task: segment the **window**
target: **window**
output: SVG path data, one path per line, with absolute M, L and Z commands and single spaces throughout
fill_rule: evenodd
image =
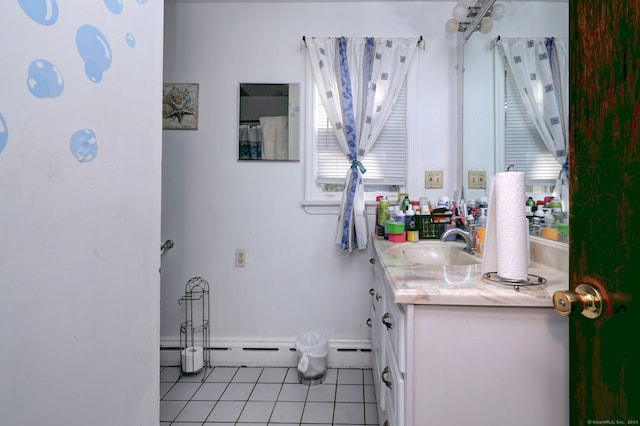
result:
M 371 150 L 362 161 L 366 171 L 363 176 L 366 200 L 374 200 L 377 194 L 397 194 L 405 184 L 406 178 L 406 170 L 407 132 L 406 125 L 407 91 L 405 81 L 390 115 L 377 141 Z M 350 162 L 340 148 L 317 91 L 314 83 L 313 92 L 313 152 L 314 174 L 311 185 L 316 199 L 337 200 L 341 199 L 346 174 L 350 166 Z
M 550 192 L 555 184 L 561 170 L 561 166 L 552 154 L 547 150 L 526 110 L 525 106 L 519 93 L 514 79 L 508 65 L 504 64 L 504 85 L 505 142 L 504 171 L 511 164 L 515 165 L 517 170 L 524 172 L 528 191 L 535 192 Z

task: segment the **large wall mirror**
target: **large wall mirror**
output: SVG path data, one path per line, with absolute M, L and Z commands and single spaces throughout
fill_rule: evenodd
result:
M 468 39 L 464 46 L 463 120 L 463 182 L 466 198 L 475 199 L 489 195 L 489 185 L 484 189 L 468 189 L 468 170 L 486 170 L 488 179 L 499 172 L 507 171 L 500 145 L 496 146 L 497 135 L 505 129 L 496 127 L 496 114 L 504 113 L 504 104 L 500 104 L 501 100 L 496 98 L 495 74 L 497 69 L 494 62 L 494 41 L 497 36 L 522 38 L 531 37 L 568 37 L 569 23 L 568 0 L 549 0 L 545 1 L 504 2 L 506 12 L 504 17 L 494 25 L 493 31 L 487 34 L 476 32 Z
M 300 107 L 299 84 L 265 83 L 240 83 L 239 90 L 238 160 L 278 161 L 299 161 L 299 125 Z

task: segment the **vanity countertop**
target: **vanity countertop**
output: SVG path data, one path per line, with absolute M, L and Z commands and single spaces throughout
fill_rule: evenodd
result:
M 406 304 L 461 305 L 486 306 L 553 307 L 552 298 L 554 291 L 568 289 L 568 245 L 540 239 L 531 240 L 532 261 L 529 266 L 528 274 L 542 277 L 547 280 L 546 284 L 522 286 L 517 290 L 511 285 L 493 282 L 482 278 L 481 263 L 473 266 L 431 267 L 403 261 L 393 256 L 388 249 L 397 244 L 419 244 L 424 241 L 435 240 L 421 240 L 415 243 L 394 243 L 374 235 L 374 246 L 394 295 L 394 302 Z M 461 242 L 445 243 L 464 247 Z

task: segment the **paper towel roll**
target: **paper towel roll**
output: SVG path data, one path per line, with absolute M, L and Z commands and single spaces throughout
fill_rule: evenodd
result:
M 182 367 L 182 371 L 188 373 L 194 373 L 199 371 L 203 366 L 203 348 L 200 346 L 189 346 L 181 351 Z
M 483 258 L 483 272 L 496 272 L 500 278 L 508 280 L 526 280 L 528 276 L 528 264 L 529 260 L 528 245 L 528 230 L 525 213 L 525 205 L 524 172 L 513 172 L 496 173 L 492 181 L 488 213 L 487 227 L 485 241 L 485 250 Z

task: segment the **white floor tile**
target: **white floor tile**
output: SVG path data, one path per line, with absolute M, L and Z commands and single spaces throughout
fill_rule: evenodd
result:
M 358 369 L 340 369 L 338 372 L 338 379 L 337 384 L 350 384 L 363 385 L 363 375 L 362 370 Z
M 331 402 L 335 401 L 336 389 L 336 385 L 330 384 L 318 384 L 320 385 L 310 386 L 307 397 L 307 401 L 320 402 Z
M 333 422 L 334 424 L 351 425 L 364 425 L 364 405 L 361 403 L 342 403 L 336 402 L 334 415 Z
M 303 402 L 298 402 L 278 401 L 275 406 L 271 417 L 270 422 L 275 423 L 290 423 L 299 424 L 301 420 L 305 403 Z
M 375 389 L 374 385 L 365 385 L 364 388 L 364 402 L 367 403 L 376 403 L 377 399 L 376 401 Z
M 335 402 L 343 402 L 364 403 L 364 389 L 363 385 L 338 385 L 336 391 Z
M 252 383 L 230 383 L 220 398 L 220 400 L 225 400 L 244 401 L 248 400 L 255 385 Z
M 365 403 L 365 424 L 368 425 L 379 425 L 377 408 L 377 404 L 375 402 L 373 403 Z
M 160 382 L 170 382 L 172 383 L 177 381 L 180 376 L 180 367 L 164 367 L 160 373 Z
M 286 375 L 284 382 L 287 383 L 299 383 L 299 379 L 298 372 L 297 368 L 289 368 Z
M 189 401 L 196 392 L 200 386 L 200 383 L 183 383 L 179 382 L 174 384 L 168 392 L 164 396 L 163 400 L 174 400 Z
M 307 402 L 303 412 L 302 423 L 327 423 L 331 424 L 333 420 L 334 403 L 326 402 Z
M 258 379 L 263 369 L 264 368 L 245 367 L 241 367 L 243 368 L 239 368 L 232 380 L 232 382 L 236 382 L 255 383 Z
M 175 421 L 190 422 L 204 422 L 207 418 L 213 409 L 213 405 L 208 401 L 189 401 L 187 404 L 177 417 Z
M 186 404 L 187 401 L 160 401 L 160 421 L 173 421 L 183 408 Z
M 325 375 L 325 379 L 322 384 L 336 384 L 337 382 L 338 369 L 334 369 L 328 368 Z
M 206 420 L 208 422 L 228 422 L 235 423 L 238 419 L 244 407 L 245 403 L 244 401 L 219 401 L 215 406 L 209 416 Z
M 223 393 L 226 389 L 228 385 L 227 383 L 212 383 L 204 382 L 200 387 L 192 398 L 194 400 L 204 400 L 215 401 L 219 400 Z
M 282 384 L 278 383 L 257 383 L 254 388 L 249 399 L 251 401 L 276 401 L 278 398 Z
M 206 380 L 208 382 L 223 382 L 227 383 L 231 381 L 233 377 L 236 373 L 238 369 L 237 367 L 215 367 L 211 373 Z
M 259 383 L 283 383 L 288 372 L 288 368 L 264 368 L 258 380 Z
M 278 399 L 280 401 L 306 401 L 308 391 L 310 387 L 302 384 L 285 383 L 282 387 Z
M 246 403 L 238 421 L 241 422 L 251 422 L 249 423 L 264 422 L 265 424 L 268 422 L 276 402 L 258 401 L 250 401 Z

